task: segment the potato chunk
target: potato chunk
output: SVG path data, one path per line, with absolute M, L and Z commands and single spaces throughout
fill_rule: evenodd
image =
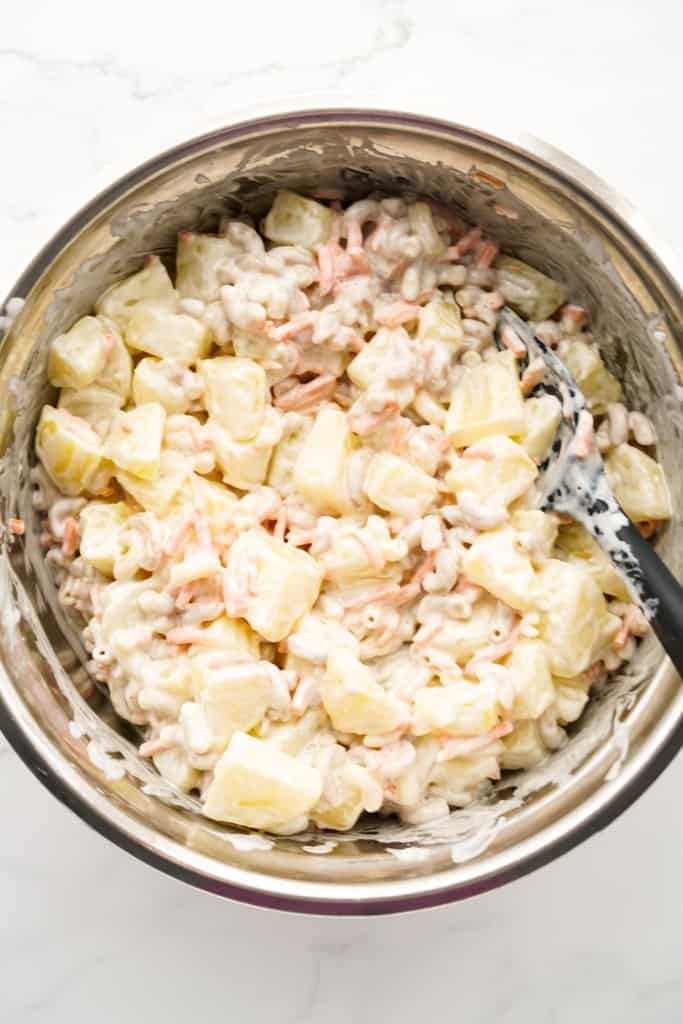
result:
M 267 388 L 265 371 L 259 364 L 250 359 L 226 356 L 201 361 L 197 367 L 204 382 L 204 404 L 211 417 L 230 433 L 236 441 L 247 441 L 253 439 L 262 427 L 265 415 Z
M 538 605 L 542 610 L 540 633 L 546 645 L 551 670 L 554 675 L 570 678 L 583 672 L 597 656 L 619 627 L 620 620 L 608 612 L 605 598 L 589 571 L 580 565 L 549 559 L 538 572 L 536 592 Z
M 417 374 L 418 366 L 417 357 L 413 341 L 404 329 L 400 327 L 396 329 L 379 329 L 353 359 L 347 369 L 348 376 L 354 384 L 363 389 L 389 389 L 393 400 L 403 409 L 414 399 L 416 390 L 414 380 Z
M 124 330 L 140 302 L 151 304 L 157 309 L 173 312 L 177 309 L 177 295 L 166 269 L 157 256 L 150 256 L 143 269 L 111 287 L 95 302 L 95 309 L 98 314 L 109 318 L 117 324 L 120 330 Z
M 474 445 L 471 450 L 472 457 L 467 456 L 471 449 L 466 449 L 463 457 L 459 459 L 445 475 L 445 482 L 456 495 L 464 490 L 473 493 L 485 504 L 493 495 L 507 506 L 526 492 L 538 474 L 536 465 L 520 445 L 503 435 L 494 435 Z M 473 453 L 482 450 L 486 457 L 478 457 Z
M 36 433 L 36 451 L 49 477 L 63 494 L 74 496 L 88 490 L 98 476 L 102 463 L 102 449 L 98 436 L 87 423 L 63 409 L 58 409 L 45 405 L 42 410 Z
M 130 496 L 145 509 L 159 516 L 166 514 L 188 479 L 192 470 L 188 462 L 183 456 L 176 453 L 161 450 L 159 460 L 159 473 L 155 480 L 144 479 L 130 472 L 119 469 L 116 473 L 116 479 Z
M 577 523 L 572 523 L 561 527 L 558 533 L 556 544 L 558 550 L 568 562 L 581 565 L 591 574 L 602 591 L 606 594 L 617 597 L 623 601 L 630 601 L 631 597 L 629 589 L 624 579 L 594 539 L 583 526 Z
M 474 604 L 470 615 L 465 618 L 446 618 L 442 627 L 431 642 L 430 647 L 449 656 L 460 666 L 464 666 L 480 649 L 493 643 L 495 636 L 509 627 L 509 611 L 507 619 L 496 600 L 484 595 Z
M 548 752 L 541 737 L 538 725 L 534 720 L 524 720 L 516 723 L 512 732 L 503 738 L 502 742 L 505 749 L 500 758 L 500 764 L 503 769 L 510 770 L 518 770 L 532 767 L 542 761 Z
M 497 272 L 498 286 L 509 306 L 525 319 L 535 321 L 544 320 L 551 316 L 567 299 L 567 290 L 564 286 L 523 261 L 506 255 L 500 255 L 496 261 L 495 267 Z
M 133 408 L 126 412 L 117 412 L 104 445 L 104 454 L 120 469 L 144 480 L 154 480 L 159 476 L 161 448 L 166 414 L 162 406 L 157 403 L 150 403 Z
M 560 402 L 554 395 L 544 394 L 528 398 L 524 404 L 526 422 L 524 431 L 521 437 L 521 444 L 531 458 L 540 461 L 547 456 L 560 424 L 562 412 Z
M 218 275 L 221 265 L 228 259 L 236 255 L 241 251 L 230 238 L 185 232 L 181 232 L 178 236 L 176 259 L 176 286 L 180 296 L 211 302 L 220 299 L 220 289 L 223 283 Z
M 280 244 L 291 245 L 298 245 L 308 248 L 312 248 L 327 241 L 330 234 L 333 218 L 333 214 L 330 209 L 311 199 L 286 190 L 277 193 L 263 226 L 263 233 L 270 240 Z
M 264 423 L 257 436 L 249 441 L 237 441 L 218 423 L 209 418 L 206 425 L 212 444 L 217 464 L 223 475 L 224 482 L 240 490 L 249 490 L 264 482 L 267 475 L 273 449 L 281 437 L 281 425 L 276 411 L 271 407 L 267 407 Z
M 514 720 L 538 718 L 553 702 L 555 694 L 547 654 L 544 643 L 537 639 L 521 638 L 505 661 L 506 666 L 513 674 L 516 693 L 510 714 Z
M 337 515 L 343 515 L 353 510 L 346 482 L 346 463 L 353 446 L 351 431 L 346 414 L 336 409 L 324 408 L 317 415 L 313 427 L 304 440 L 294 468 L 294 481 L 297 489 L 305 499 L 322 512 Z
M 417 336 L 419 340 L 448 342 L 452 347 L 453 355 L 458 351 L 464 338 L 464 330 L 462 326 L 460 311 L 456 303 L 446 301 L 440 293 L 422 308 L 419 316 Z
M 163 406 L 168 415 L 183 414 L 187 411 L 190 403 L 187 393 L 181 382 L 181 374 L 187 371 L 183 365 L 169 360 L 161 360 L 155 357 L 150 356 L 142 359 L 137 363 L 133 376 L 132 390 L 134 402 L 138 405 L 155 402 Z
M 498 722 L 500 707 L 494 688 L 484 683 L 472 683 L 464 681 L 443 686 L 429 686 L 418 689 L 413 698 L 413 733 L 418 736 L 430 733 L 442 733 L 457 736 L 471 736 L 486 733 Z
M 236 593 L 240 595 L 237 602 L 239 612 L 257 633 L 270 642 L 278 642 L 286 637 L 303 615 L 310 611 L 318 596 L 322 578 L 322 568 L 309 554 L 271 536 L 261 529 L 252 529 L 241 534 L 230 549 L 227 566 L 227 575 L 233 579 Z
M 621 387 L 618 381 L 606 368 L 597 348 L 579 339 L 574 339 L 569 345 L 563 360 L 586 398 L 589 408 L 594 415 L 604 413 L 610 403 L 618 402 L 621 396 Z
M 124 400 L 122 396 L 106 388 L 92 385 L 81 389 L 66 388 L 61 391 L 57 407 L 68 412 L 73 416 L 82 419 L 93 429 L 100 439 L 105 439 L 115 415 L 122 407 Z
M 383 509 L 408 521 L 423 515 L 435 501 L 438 492 L 436 480 L 414 465 L 399 457 L 386 452 L 380 452 L 373 456 L 368 467 L 364 483 L 364 491 L 373 503 Z
M 215 668 L 210 667 L 209 659 L 203 657 L 193 659 L 194 688 L 212 734 L 214 748 L 224 750 L 235 732 L 250 730 L 260 722 L 271 702 L 272 686 L 268 663 L 258 661 Z
M 383 799 L 382 787 L 365 767 L 346 760 L 334 773 L 335 797 L 334 802 L 323 794 L 311 812 L 311 818 L 318 826 L 339 831 L 346 831 L 354 825 L 364 810 L 378 811 Z
M 464 447 L 484 437 L 497 434 L 512 436 L 523 436 L 526 423 L 526 415 L 518 377 L 518 368 L 513 354 L 507 351 L 494 354 L 492 358 L 473 367 L 467 367 L 454 388 L 447 417 L 445 429 L 456 447 Z
M 343 732 L 377 735 L 393 731 L 405 718 L 406 708 L 394 695 L 384 689 L 376 680 L 372 670 L 365 665 L 348 649 L 339 648 L 329 654 L 322 693 L 324 706 L 335 728 Z
M 114 562 L 124 554 L 124 548 L 120 535 L 120 528 L 131 515 L 132 509 L 124 502 L 109 503 L 101 502 L 91 502 L 82 509 L 80 517 L 80 554 L 83 559 L 105 575 L 113 576 Z
M 171 359 L 185 365 L 193 364 L 207 355 L 211 346 L 211 336 L 207 326 L 189 315 L 170 312 L 164 309 L 160 309 L 151 303 L 142 302 L 137 305 L 126 326 L 125 339 L 130 348 L 161 358 Z
M 81 389 L 93 384 L 112 391 L 125 399 L 130 391 L 132 366 L 130 356 L 114 324 L 98 317 L 84 316 L 70 330 L 54 339 L 50 344 L 48 362 L 48 378 L 55 387 Z
M 519 547 L 515 530 L 508 526 L 500 529 L 480 534 L 465 555 L 463 562 L 463 570 L 467 578 L 517 610 L 526 611 L 534 607 L 536 596 L 535 574 L 529 558 Z
M 628 516 L 635 522 L 647 520 L 665 520 L 670 518 L 672 514 L 671 499 L 663 470 L 660 465 L 644 452 L 633 446 L 624 443 L 616 447 L 605 459 L 605 466 L 610 484 L 618 501 Z
M 204 810 L 209 818 L 257 829 L 277 829 L 308 815 L 322 794 L 322 777 L 317 770 L 301 761 L 273 748 L 265 742 L 239 731 L 233 736 L 229 746 L 216 766 L 213 780 L 206 794 Z

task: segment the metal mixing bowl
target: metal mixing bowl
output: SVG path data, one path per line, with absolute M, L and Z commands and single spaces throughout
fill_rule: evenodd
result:
M 234 125 L 176 147 L 130 173 L 80 211 L 38 255 L 13 289 L 27 303 L 4 340 L 0 354 L 0 514 L 27 518 L 27 537 L 0 552 L 0 724 L 11 745 L 51 791 L 100 832 L 148 863 L 206 890 L 256 904 L 299 911 L 340 914 L 393 912 L 456 900 L 499 885 L 549 861 L 609 822 L 644 790 L 679 749 L 683 735 L 683 698 L 676 675 L 652 638 L 645 642 L 625 675 L 613 681 L 575 728 L 568 745 L 543 767 L 503 782 L 475 808 L 453 812 L 448 823 L 412 829 L 386 819 L 358 828 L 350 838 L 335 834 L 269 839 L 224 828 L 201 817 L 192 801 L 179 800 L 136 759 L 134 746 L 114 721 L 101 695 L 88 693 L 78 634 L 57 606 L 36 538 L 39 530 L 30 506 L 31 431 L 46 395 L 45 362 L 47 340 L 85 313 L 105 286 L 139 268 L 146 252 L 171 252 L 179 228 L 214 228 L 219 212 L 262 211 L 278 186 L 354 198 L 379 187 L 391 192 L 417 192 L 453 205 L 473 221 L 489 228 L 506 249 L 567 281 L 574 299 L 588 306 L 608 363 L 624 383 L 628 402 L 652 415 L 660 435 L 660 453 L 678 509 L 683 508 L 679 454 L 683 425 L 679 386 L 683 341 L 683 277 L 625 202 L 582 168 L 540 143 L 504 141 L 458 125 L 405 114 L 338 108 L 270 117 Z M 674 571 L 681 570 L 683 544 L 678 517 L 661 541 L 662 553 Z

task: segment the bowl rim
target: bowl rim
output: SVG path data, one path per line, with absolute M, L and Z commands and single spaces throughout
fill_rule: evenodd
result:
M 541 867 L 604 828 L 635 801 L 661 773 L 683 745 L 683 691 L 679 692 L 651 731 L 646 743 L 623 765 L 617 779 L 603 782 L 585 799 L 547 827 L 491 856 L 486 874 L 469 883 L 462 881 L 462 865 L 410 878 L 366 883 L 310 882 L 247 870 L 218 862 L 208 856 L 192 851 L 115 807 L 91 785 L 85 793 L 74 768 L 54 743 L 45 744 L 43 734 L 0 664 L 0 729 L 16 753 L 50 792 L 88 824 L 120 848 L 170 876 L 219 895 L 264 908 L 334 916 L 368 916 L 434 907 L 488 891 Z M 34 256 L 7 296 L 25 297 L 56 256 L 98 215 L 132 189 L 174 164 L 257 132 L 353 122 L 438 133 L 461 143 L 482 141 L 514 151 L 555 176 L 559 175 L 647 251 L 650 261 L 680 295 L 683 265 L 670 247 L 661 241 L 632 205 L 595 174 L 552 145 L 524 133 L 495 134 L 427 114 L 360 106 L 331 106 L 269 113 L 238 121 L 183 141 L 148 159 L 114 181 L 81 207 Z M 182 859 L 174 853 L 183 850 Z

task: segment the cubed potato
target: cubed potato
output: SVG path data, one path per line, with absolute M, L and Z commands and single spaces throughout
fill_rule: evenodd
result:
M 164 516 L 168 511 L 188 480 L 191 470 L 187 460 L 176 453 L 161 450 L 159 460 L 159 474 L 155 480 L 147 480 L 123 470 L 116 471 L 116 478 L 127 493 L 142 507 L 158 516 Z
M 435 502 L 438 492 L 436 480 L 406 460 L 386 452 L 379 452 L 372 457 L 367 470 L 363 486 L 364 491 L 370 500 L 379 507 L 408 521 L 423 516 Z
M 534 570 L 528 556 L 520 548 L 515 530 L 507 526 L 496 530 L 480 534 L 464 556 L 462 565 L 463 571 L 468 579 L 517 610 L 524 612 L 532 609 L 536 602 L 536 583 Z
M 324 710 L 321 706 L 315 706 L 307 709 L 301 717 L 292 721 L 279 723 L 270 723 L 265 740 L 269 745 L 287 754 L 295 756 L 301 753 L 313 739 L 329 726 Z
M 307 553 L 273 537 L 261 529 L 252 529 L 241 534 L 230 549 L 226 571 L 240 586 L 245 572 L 249 571 L 249 583 L 245 597 L 245 609 L 242 616 L 259 635 L 271 642 L 279 642 L 289 634 L 303 615 L 310 611 L 318 596 L 322 579 L 322 570 L 319 564 Z
M 204 360 L 197 366 L 204 383 L 204 405 L 213 420 L 226 429 L 235 440 L 244 442 L 255 438 L 264 423 L 266 406 L 267 386 L 265 371 L 259 364 L 250 359 L 226 356 Z
M 407 709 L 397 697 L 383 688 L 376 680 L 373 672 L 348 649 L 340 648 L 331 652 L 328 658 L 322 693 L 324 706 L 336 730 L 360 734 L 380 735 L 395 730 L 405 718 Z
M 116 412 L 120 410 L 124 401 L 123 397 L 115 392 L 95 385 L 82 388 L 66 388 L 59 394 L 58 409 L 63 409 L 73 416 L 83 420 L 92 428 L 101 440 L 107 435 Z
M 555 698 L 554 702 L 557 716 L 557 720 L 560 725 L 566 725 L 578 720 L 581 716 L 588 702 L 590 685 L 585 675 L 580 675 L 569 679 L 554 678 Z
M 401 550 L 395 543 L 389 530 L 386 519 L 377 515 L 370 515 L 363 527 L 353 525 L 350 530 L 344 528 L 332 531 L 329 552 L 330 558 L 326 570 L 326 576 L 332 581 L 337 582 L 350 581 L 354 579 L 372 579 L 384 574 L 396 575 L 396 565 L 392 564 Z M 385 559 L 389 560 L 384 570 L 378 570 L 378 563 Z
M 524 403 L 525 417 L 525 428 L 520 440 L 523 447 L 530 457 L 539 462 L 547 457 L 561 421 L 562 411 L 559 400 L 554 396 L 548 393 L 528 398 Z
M 391 397 L 403 409 L 414 399 L 416 390 L 414 382 L 410 381 L 411 371 L 417 376 L 418 363 L 414 343 L 403 328 L 390 329 L 382 328 L 376 332 L 372 338 L 353 359 L 347 368 L 347 373 L 352 382 L 362 389 L 378 389 L 390 387 Z M 401 377 L 401 382 L 397 384 L 396 377 Z
M 224 750 L 235 732 L 251 730 L 260 722 L 269 706 L 272 698 L 272 684 L 268 663 L 258 661 L 215 668 L 210 668 L 206 657 L 192 658 L 195 691 L 198 695 L 198 702 L 203 710 L 213 738 L 213 749 Z
M 327 241 L 330 235 L 333 218 L 332 211 L 314 200 L 283 189 L 277 193 L 272 206 L 263 224 L 263 234 L 270 240 L 279 244 L 298 245 L 308 248 L 312 248 Z
M 186 553 L 182 559 L 171 566 L 170 571 L 170 585 L 175 588 L 180 588 L 195 581 L 209 579 L 221 571 L 222 565 L 218 553 L 212 549 L 200 548 Z
M 634 446 L 624 443 L 613 449 L 605 459 L 605 466 L 609 481 L 615 496 L 626 513 L 635 522 L 650 520 L 665 520 L 671 518 L 672 512 L 671 498 L 664 474 L 660 465 L 644 452 Z
M 275 829 L 308 815 L 322 794 L 322 777 L 317 770 L 301 761 L 273 748 L 263 741 L 242 733 L 236 733 L 216 766 L 213 780 L 206 793 L 204 812 L 210 818 L 258 829 Z
M 140 405 L 152 402 L 162 405 L 168 415 L 184 414 L 189 407 L 190 402 L 186 390 L 181 383 L 179 371 L 185 370 L 184 366 L 171 360 L 161 360 L 155 357 L 149 356 L 143 358 L 137 363 L 133 376 L 132 389 L 133 399 L 136 405 Z
M 413 733 L 418 736 L 433 733 L 440 733 L 455 736 L 474 736 L 488 732 L 499 721 L 500 707 L 495 688 L 485 683 L 472 683 L 464 681 L 443 686 L 429 686 L 418 689 L 413 698 Z
M 223 475 L 223 482 L 240 490 L 249 490 L 263 483 L 266 478 L 273 450 L 281 436 L 281 427 L 277 412 L 271 407 L 267 407 L 264 424 L 259 433 L 254 439 L 246 442 L 237 441 L 218 423 L 211 418 L 207 422 L 207 430 L 211 439 L 217 465 Z
M 237 503 L 237 496 L 225 485 L 193 474 L 192 481 L 192 488 L 208 520 L 209 529 L 213 538 L 218 539 L 222 538 L 231 526 L 232 515 Z
M 621 387 L 617 379 L 607 370 L 596 346 L 590 345 L 578 338 L 570 342 L 564 357 L 564 362 L 584 395 L 592 414 L 600 414 L 605 412 L 609 404 L 621 400 Z
M 448 654 L 458 665 L 463 666 L 482 648 L 492 644 L 495 636 L 504 623 L 503 617 L 497 601 L 484 595 L 473 605 L 471 615 L 465 619 L 445 618 L 443 625 L 430 644 L 436 651 Z
M 551 555 L 558 536 L 558 522 L 555 515 L 536 509 L 516 509 L 511 512 L 510 522 L 534 566 L 541 564 Z
M 591 574 L 602 591 L 623 601 L 631 601 L 630 592 L 624 578 L 614 567 L 609 559 L 594 539 L 583 526 L 577 523 L 571 523 L 561 527 L 557 535 L 556 548 L 566 561 L 581 565 Z
M 420 804 L 425 794 L 431 772 L 441 746 L 434 736 L 425 736 L 412 739 L 415 752 L 415 758 L 412 764 L 399 776 L 391 781 L 390 797 L 391 802 L 401 807 L 414 807 Z
M 104 455 L 120 469 L 144 480 L 155 480 L 159 476 L 161 449 L 166 413 L 162 406 L 157 403 L 148 403 L 124 412 L 117 412 L 104 444 Z
M 567 299 L 567 290 L 564 286 L 523 261 L 507 255 L 499 255 L 495 264 L 498 287 L 510 307 L 526 320 L 537 321 L 548 319 Z
M 202 639 L 188 648 L 189 658 L 204 657 L 209 667 L 218 665 L 217 654 L 239 654 L 257 660 L 259 659 L 261 646 L 259 639 L 243 618 L 229 618 L 225 615 L 220 615 L 210 623 L 206 623 L 201 627 Z M 196 687 L 193 692 L 198 696 L 198 691 Z
M 500 778 L 499 754 L 485 752 L 467 757 L 456 758 L 435 763 L 431 771 L 429 780 L 430 786 L 429 793 L 433 796 L 439 796 L 447 800 L 452 806 L 464 806 L 472 800 L 481 784 L 490 779 Z
M 124 279 L 106 291 L 95 304 L 96 313 L 114 321 L 120 330 L 124 330 L 140 302 L 153 304 L 155 308 L 173 313 L 177 308 L 178 297 L 166 269 L 157 256 L 149 256 L 142 270 Z
M 89 490 L 101 470 L 103 453 L 99 437 L 86 422 L 63 409 L 58 409 L 45 405 L 42 410 L 36 432 L 36 450 L 42 464 L 51 480 L 63 494 L 73 496 Z
M 132 509 L 124 502 L 109 503 L 101 502 L 89 502 L 82 510 L 80 516 L 80 554 L 83 559 L 105 575 L 113 576 L 114 563 L 123 553 L 123 546 L 120 533 L 120 528 L 130 516 Z
M 510 713 L 512 720 L 539 718 L 554 701 L 555 695 L 547 652 L 544 643 L 537 639 L 521 638 L 505 661 L 506 666 L 513 675 L 516 694 Z
M 492 358 L 473 367 L 466 368 L 454 388 L 447 417 L 445 429 L 456 447 L 464 447 L 484 437 L 499 434 L 510 436 L 523 436 L 526 423 L 524 403 L 519 384 L 517 363 L 512 353 L 506 351 L 495 354 Z
M 289 414 L 289 420 L 282 438 L 274 449 L 268 472 L 267 482 L 281 494 L 287 496 L 296 490 L 294 479 L 294 469 L 300 452 L 313 425 L 313 417 L 301 415 L 294 423 L 290 418 L 298 414 Z
M 324 792 L 311 812 L 311 819 L 320 827 L 340 831 L 346 831 L 353 827 L 364 810 L 377 811 L 381 805 L 383 797 L 382 787 L 366 768 L 346 759 L 334 773 L 335 799 L 331 801 Z M 368 808 L 369 798 L 372 802 Z
M 543 742 L 537 722 L 532 720 L 518 721 L 512 731 L 502 739 L 504 750 L 500 758 L 500 767 L 506 770 L 519 770 L 532 767 L 541 762 L 547 754 L 547 749 Z
M 174 313 L 158 308 L 152 303 L 142 302 L 137 305 L 128 322 L 125 331 L 126 344 L 131 348 L 162 359 L 170 359 L 189 366 L 206 357 L 211 347 L 211 334 L 206 325 L 200 321 L 186 314 Z
M 537 574 L 536 594 L 538 606 L 542 611 L 540 634 L 546 645 L 551 670 L 554 675 L 570 678 L 584 671 L 596 657 L 601 646 L 605 644 L 610 631 L 615 632 L 620 620 L 608 613 L 605 599 L 598 585 L 588 570 L 580 565 L 549 559 Z
M 427 203 L 419 201 L 409 204 L 408 209 L 408 218 L 412 231 L 419 239 L 422 244 L 422 251 L 427 257 L 436 258 L 445 252 L 446 244 L 438 232 L 433 222 L 432 210 Z
M 538 474 L 536 465 L 520 445 L 503 435 L 493 435 L 465 450 L 463 457 L 454 462 L 444 479 L 449 488 L 456 494 L 465 491 L 475 494 L 484 504 L 493 496 L 507 506 L 526 492 Z M 476 451 L 482 451 L 483 457 L 475 456 Z
M 464 338 L 464 330 L 462 325 L 459 307 L 456 303 L 448 301 L 439 293 L 422 308 L 419 316 L 417 336 L 418 340 L 447 342 L 452 347 L 453 355 L 458 351 Z
M 179 790 L 186 793 L 198 787 L 201 779 L 200 773 L 190 765 L 186 752 L 180 747 L 173 747 L 154 756 L 153 762 L 160 775 Z
M 53 385 L 62 388 L 83 389 L 93 384 L 111 391 L 125 399 L 130 393 L 132 366 L 131 358 L 114 323 L 99 317 L 87 316 L 82 318 L 67 332 L 54 339 L 50 345 L 48 363 L 48 378 Z
M 308 502 L 325 514 L 343 515 L 351 512 L 353 507 L 349 496 L 346 478 L 347 459 L 353 447 L 353 440 L 346 413 L 332 408 L 322 408 L 317 415 L 312 429 L 306 436 L 294 467 L 294 481 L 297 489 Z
M 185 298 L 194 298 L 206 302 L 218 300 L 220 296 L 220 288 L 224 282 L 220 280 L 219 272 L 223 263 L 241 251 L 230 238 L 184 232 L 178 235 L 176 258 L 176 285 L 179 295 Z

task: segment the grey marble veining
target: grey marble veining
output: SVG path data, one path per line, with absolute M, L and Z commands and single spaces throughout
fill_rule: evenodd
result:
M 332 1024 L 456 1020 L 465 1024 L 667 1024 L 682 1016 L 683 981 L 678 944 L 678 913 L 683 827 L 679 793 L 683 770 L 679 759 L 626 815 L 582 847 L 532 876 L 465 904 L 403 918 L 361 921 L 290 918 L 218 901 L 155 873 L 103 841 L 46 793 L 0 738 L 0 802 L 3 818 L 0 864 L 0 967 L 2 1019 L 23 1024 L 133 1024 L 145 1020 L 225 1019 L 260 1024 Z M 5 142 L 0 210 L 0 292 L 5 293 L 32 254 L 84 200 L 139 161 L 189 135 L 218 126 L 239 111 L 272 102 L 296 107 L 307 94 L 358 98 L 370 105 L 401 106 L 466 120 L 475 108 L 527 129 L 568 151 L 617 186 L 680 248 L 683 208 L 676 206 L 683 144 L 675 131 L 674 97 L 680 95 L 683 12 L 675 0 L 653 0 L 647 5 L 578 0 L 569 9 L 537 0 L 515 5 L 496 0 L 474 6 L 436 0 L 350 0 L 336 9 L 304 0 L 292 6 L 265 1 L 256 11 L 209 0 L 195 31 L 163 5 L 120 0 L 104 22 L 85 1 L 35 2 L 6 14 L 0 46 L 0 124 Z

